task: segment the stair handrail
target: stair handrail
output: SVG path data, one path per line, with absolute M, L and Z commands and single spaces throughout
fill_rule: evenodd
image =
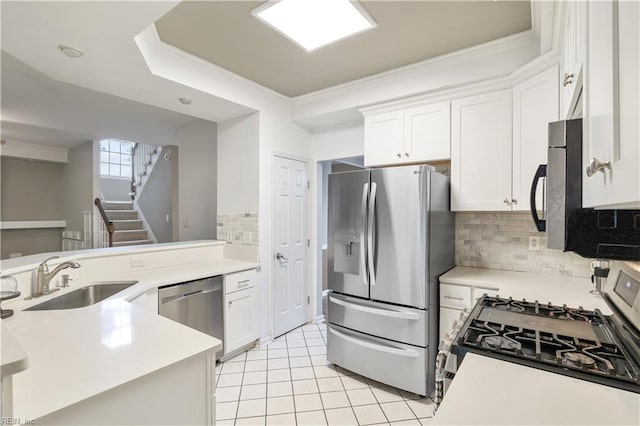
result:
M 115 227 L 112 221 L 109 220 L 103 207 L 100 198 L 95 198 L 94 203 L 98 209 L 103 221 L 107 228 L 108 236 L 108 247 L 113 247 L 113 234 L 115 230 Z
M 137 171 L 137 167 L 135 163 L 137 159 L 136 154 L 138 147 L 139 143 L 134 143 L 132 147 L 131 154 L 132 161 L 131 162 L 131 172 L 130 193 L 130 197 L 132 201 L 135 199 L 136 193 L 135 176 Z

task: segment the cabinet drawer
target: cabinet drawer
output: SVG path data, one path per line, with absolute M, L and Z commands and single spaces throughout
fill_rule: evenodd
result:
M 254 287 L 256 282 L 256 270 L 249 270 L 236 273 L 228 274 L 224 276 L 225 294 L 228 294 L 239 290 L 243 290 L 249 288 Z
M 468 309 L 472 307 L 471 298 L 471 287 L 447 284 L 440 284 L 440 306 L 458 309 Z
M 474 305 L 484 294 L 486 294 L 491 297 L 495 297 L 498 295 L 499 291 L 498 289 L 491 289 L 478 287 L 474 287 L 473 290 L 473 297 L 472 301 Z

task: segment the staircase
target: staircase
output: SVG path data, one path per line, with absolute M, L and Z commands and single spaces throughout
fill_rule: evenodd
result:
M 139 197 L 150 174 L 161 153 L 161 148 L 153 145 L 152 145 L 138 143 L 134 145 L 133 152 L 132 183 L 132 197 Z
M 145 228 L 143 222 L 139 217 L 139 213 L 134 207 L 132 202 L 120 201 L 103 201 L 102 205 L 109 220 L 113 222 L 115 230 L 113 234 L 113 247 L 118 247 L 143 244 L 152 244 L 153 242 L 149 237 L 148 231 Z

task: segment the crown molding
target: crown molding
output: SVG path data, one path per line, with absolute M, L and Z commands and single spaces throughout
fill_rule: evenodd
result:
M 485 80 L 473 82 L 445 89 L 439 89 L 414 95 L 410 97 L 406 97 L 380 104 L 375 104 L 357 109 L 365 116 L 390 111 L 402 109 L 406 109 L 433 103 L 452 100 L 457 98 L 481 94 L 504 89 L 509 89 L 513 86 L 509 76 L 504 76 Z
M 511 73 L 510 77 L 512 85 L 516 85 L 551 67 L 560 63 L 560 52 L 556 50 L 551 50 L 529 62 Z
M 527 46 L 537 39 L 532 29 L 523 32 L 511 35 L 503 38 L 442 55 L 419 62 L 339 85 L 311 93 L 292 98 L 294 107 L 346 93 L 364 89 L 371 85 L 382 85 L 392 81 L 403 79 L 418 74 L 427 74 L 435 69 L 453 66 L 462 61 L 468 61 L 472 59 L 490 56 L 522 46 Z

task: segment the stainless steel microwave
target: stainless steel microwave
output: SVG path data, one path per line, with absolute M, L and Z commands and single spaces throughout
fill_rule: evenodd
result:
M 547 248 L 574 252 L 584 257 L 606 259 L 631 260 L 640 260 L 640 210 L 599 210 L 582 207 L 582 175 L 583 171 L 582 148 L 582 118 L 549 123 L 548 163 L 539 166 L 533 179 L 530 196 L 531 213 L 536 228 L 542 232 L 546 232 Z M 543 205 L 537 207 L 536 196 L 539 183 L 545 181 L 543 192 Z M 539 207 L 542 209 L 544 217 L 540 218 L 538 214 Z

